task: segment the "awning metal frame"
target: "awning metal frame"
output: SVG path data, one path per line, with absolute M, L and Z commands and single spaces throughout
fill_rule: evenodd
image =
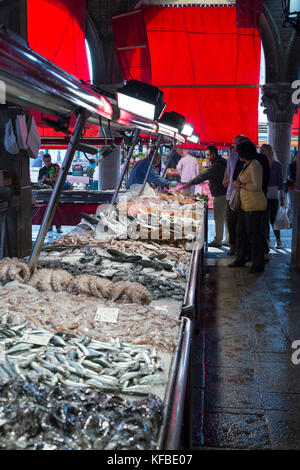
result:
M 39 256 L 43 246 L 44 241 L 53 219 L 54 214 L 58 204 L 60 196 L 62 190 L 72 161 L 81 137 L 84 126 L 87 118 L 87 114 L 85 110 L 82 110 L 78 115 L 72 136 L 71 137 L 65 157 L 62 164 L 61 170 L 59 174 L 46 209 L 42 223 L 29 260 L 29 267 L 31 271 L 34 271 Z

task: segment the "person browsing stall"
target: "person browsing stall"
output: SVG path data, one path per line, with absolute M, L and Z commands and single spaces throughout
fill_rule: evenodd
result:
M 222 247 L 222 242 L 225 222 L 226 204 L 226 193 L 227 189 L 222 184 L 226 167 L 226 159 L 219 156 L 217 148 L 214 146 L 208 146 L 205 151 L 206 158 L 210 163 L 210 167 L 203 173 L 197 176 L 182 186 L 184 188 L 198 184 L 208 180 L 211 194 L 213 198 L 214 215 L 215 225 L 215 239 L 207 245 L 211 247 Z
M 263 272 L 265 264 L 264 251 L 264 244 L 265 232 L 264 228 L 265 222 L 265 213 L 267 206 L 267 199 L 262 188 L 263 186 L 263 169 L 260 163 L 256 160 L 257 154 L 255 145 L 250 141 L 244 141 L 237 146 L 237 150 L 240 160 L 244 162 L 244 166 L 237 179 L 234 183 L 234 187 L 240 194 L 241 207 L 238 213 L 237 232 L 237 257 L 234 262 L 228 265 L 230 267 L 240 267 L 245 266 L 247 259 L 250 245 L 251 259 L 251 265 L 248 272 L 252 273 Z
M 133 167 L 130 173 L 130 175 L 126 184 L 126 188 L 129 189 L 132 185 L 137 184 L 143 184 L 146 175 L 148 170 L 151 159 L 155 150 L 155 146 L 152 146 L 150 149 L 149 155 L 144 159 L 137 162 Z M 171 181 L 171 182 L 166 179 L 161 177 L 155 168 L 160 164 L 161 158 L 158 151 L 154 159 L 152 167 L 149 174 L 148 181 L 149 185 L 154 185 L 154 186 L 163 188 L 167 186 L 173 187 L 177 186 L 177 181 Z
M 47 153 L 43 155 L 43 160 L 44 166 L 40 169 L 38 177 L 38 183 L 41 184 L 46 184 L 52 186 L 53 188 L 55 184 L 58 176 L 59 170 L 60 170 L 59 165 L 55 164 L 52 163 L 51 158 L 51 154 Z
M 50 185 L 48 186 L 54 187 L 60 170 L 60 168 L 58 164 L 53 164 L 51 160 L 51 155 L 47 153 L 42 156 L 44 157 L 43 158 L 44 166 L 40 169 L 38 177 L 38 183 L 41 184 Z M 62 233 L 61 225 L 56 225 L 56 228 L 58 233 Z M 52 231 L 52 226 L 50 226 L 49 231 Z
M 182 152 L 183 156 L 178 163 L 176 167 L 177 170 L 181 178 L 181 182 L 183 185 L 187 182 L 191 180 L 199 175 L 199 165 L 197 159 L 190 154 L 188 149 L 182 149 Z M 191 186 L 190 191 L 193 195 L 195 192 L 195 186 Z
M 263 144 L 261 147 L 261 153 L 267 156 L 269 160 L 270 168 L 270 175 L 268 188 L 267 195 L 268 204 L 267 213 L 267 229 L 268 241 L 270 245 L 270 223 L 272 226 L 273 230 L 276 240 L 275 249 L 279 249 L 282 247 L 280 234 L 280 230 L 274 229 L 274 225 L 279 206 L 279 198 L 280 200 L 280 205 L 285 207 L 285 201 L 283 187 L 283 171 L 281 163 L 277 159 L 273 149 L 271 145 L 267 144 Z
M 236 236 L 237 216 L 237 212 L 230 209 L 229 203 L 234 187 L 233 185 L 237 174 L 242 170 L 244 163 L 239 160 L 238 154 L 236 150 L 238 144 L 245 140 L 250 140 L 243 135 L 237 135 L 234 139 L 231 148 L 231 152 L 228 159 L 223 181 L 223 185 L 227 187 L 226 198 L 227 201 L 226 214 L 229 236 L 229 241 L 230 249 L 227 253 L 230 257 L 236 253 Z

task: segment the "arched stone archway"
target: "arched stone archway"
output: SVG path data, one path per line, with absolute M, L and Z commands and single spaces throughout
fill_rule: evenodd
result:
M 270 83 L 277 82 L 281 81 L 282 68 L 283 56 L 283 51 L 282 44 L 279 32 L 277 26 L 274 21 L 267 7 L 264 6 L 262 14 L 260 18 L 260 23 L 261 37 L 265 56 L 266 70 L 266 83 Z
M 95 83 L 105 83 L 106 70 L 104 50 L 102 45 L 103 41 L 89 13 L 86 10 L 86 38 L 88 42 L 91 54 L 93 61 L 93 77 Z
M 295 80 L 299 80 L 300 78 L 300 37 L 296 36 L 295 34 L 293 40 L 291 43 L 287 56 L 286 67 L 286 71 L 287 81 L 292 83 Z

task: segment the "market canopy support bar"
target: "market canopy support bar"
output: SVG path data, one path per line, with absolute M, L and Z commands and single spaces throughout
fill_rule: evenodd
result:
M 54 214 L 58 204 L 60 195 L 66 179 L 73 157 L 78 146 L 87 117 L 86 112 L 83 110 L 78 114 L 75 126 L 62 166 L 48 204 L 36 241 L 33 248 L 29 263 L 30 270 L 33 271 L 35 267 L 46 236 L 52 222 Z

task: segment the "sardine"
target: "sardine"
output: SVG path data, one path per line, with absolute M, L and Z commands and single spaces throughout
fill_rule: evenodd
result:
M 99 372 L 104 368 L 102 366 L 98 364 L 91 361 L 85 359 L 82 363 L 82 365 L 86 366 L 86 367 L 96 371 L 100 371 Z
M 32 349 L 32 345 L 25 343 L 20 342 L 20 343 L 5 351 L 7 355 L 11 355 L 20 353 L 26 351 L 28 351 Z
M 33 360 L 37 357 L 37 353 L 32 353 L 34 354 L 30 354 L 27 358 L 20 360 L 19 361 L 19 366 L 23 368 L 25 368 L 29 366 Z
M 17 372 L 14 367 L 12 363 L 11 363 L 7 357 L 6 357 L 5 361 L 5 365 L 4 363 L 3 366 L 8 374 L 13 377 L 17 377 L 18 376 Z
M 99 375 L 97 380 L 99 380 L 99 381 L 107 384 L 110 385 L 118 387 L 119 385 L 119 381 L 115 377 L 107 375 L 101 375 L 103 374 Z
M 119 380 L 120 380 L 120 383 L 123 383 L 132 379 L 140 376 L 140 372 L 136 371 L 134 372 L 129 372 L 122 375 Z
M 66 342 L 60 337 L 58 335 L 54 335 L 50 340 L 49 343 L 55 345 L 53 346 L 64 347 L 66 346 Z
M 53 374 L 47 369 L 41 366 L 37 363 L 34 361 L 32 361 L 30 365 L 32 369 L 36 371 L 39 375 L 40 374 L 52 377 Z
M 149 375 L 142 377 L 139 381 L 139 383 L 142 385 L 151 385 L 162 384 L 166 383 L 166 381 L 163 377 L 156 375 Z
M 1 377 L 2 381 L 6 381 L 10 380 L 11 377 L 10 376 L 6 370 L 3 366 L 3 364 L 0 364 L 0 379 Z
M 105 382 L 98 379 L 90 379 L 85 383 L 97 388 L 109 390 L 110 389 L 118 389 L 119 387 L 119 386 L 112 383 Z
M 122 388 L 122 392 L 132 394 L 148 394 L 149 392 L 149 386 L 145 385 L 135 385 L 133 386 L 127 387 Z
M 40 359 L 42 366 L 54 373 L 60 372 L 61 373 L 64 375 L 66 374 L 66 371 L 61 367 L 57 365 L 53 364 L 52 364 L 46 360 Z

